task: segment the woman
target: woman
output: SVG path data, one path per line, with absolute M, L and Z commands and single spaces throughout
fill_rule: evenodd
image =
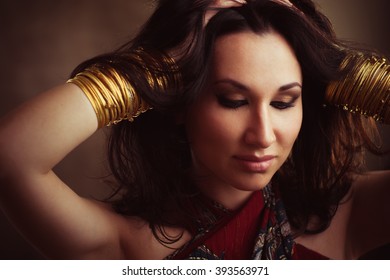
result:
M 390 227 L 384 216 L 370 215 L 387 204 L 379 200 L 388 197 L 386 186 L 389 176 L 388 172 L 356 176 L 356 162 L 362 145 L 372 144 L 361 129 L 363 120 L 331 107 L 323 108 L 325 89 L 330 82 L 344 75 L 337 70 L 347 54 L 342 44 L 336 41 L 325 18 L 313 9 L 310 1 L 299 1 L 292 6 L 285 2 L 253 1 L 237 9 L 222 10 L 214 17 L 216 10 L 206 1 L 162 1 L 155 13 L 137 38 L 117 52 L 99 57 L 82 64 L 75 70 L 69 83 L 44 93 L 3 120 L 1 132 L 1 204 L 5 211 L 29 240 L 50 258 L 110 258 L 150 259 L 199 257 L 204 258 L 300 258 L 305 257 L 356 258 L 367 251 L 388 242 Z M 51 170 L 64 156 L 103 125 L 114 121 L 113 116 L 117 119 L 130 119 L 114 125 L 110 145 L 110 161 L 119 189 L 112 205 L 81 198 L 55 176 Z M 238 219 L 247 229 L 234 228 L 233 240 L 240 236 L 238 247 L 227 248 L 230 238 L 220 247 L 214 240 Z M 269 216 L 270 227 L 277 229 L 273 235 L 261 235 L 269 227 L 258 224 L 259 215 Z M 119 83 L 133 103 L 125 102 L 120 90 L 112 96 L 106 94 L 106 88 L 115 88 Z M 216 8 L 242 6 L 234 1 L 220 1 Z M 358 229 L 371 227 L 372 223 L 383 227 L 374 227 L 370 236 L 366 236 Z M 101 103 L 102 98 L 119 106 L 106 108 Z M 258 247 L 259 236 L 267 239 Z M 353 143 L 345 143 L 351 132 Z M 242 217 L 250 217 L 250 221 L 244 223 Z M 362 219 L 363 214 L 374 218 Z M 285 212 L 291 225 L 289 230 Z M 270 251 L 275 245 L 279 250 Z

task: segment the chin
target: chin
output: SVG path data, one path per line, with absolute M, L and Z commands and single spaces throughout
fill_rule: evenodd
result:
M 236 184 L 236 188 L 245 191 L 258 191 L 263 189 L 269 184 L 270 180 L 266 180 L 262 179 L 264 180 L 259 180 L 248 182 L 246 183 L 248 184 L 244 184 L 242 180 L 240 184 Z
M 234 186 L 238 189 L 252 191 L 256 191 L 264 189 L 271 181 L 278 169 L 279 165 L 275 166 L 275 165 L 270 168 L 264 172 L 240 172 L 230 173 L 237 175 L 230 178 Z

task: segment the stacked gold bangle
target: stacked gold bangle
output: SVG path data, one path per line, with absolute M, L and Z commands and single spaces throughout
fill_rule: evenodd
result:
M 96 114 L 99 128 L 112 125 L 124 120 L 133 121 L 133 119 L 151 108 L 137 93 L 130 81 L 124 77 L 113 67 L 106 65 L 94 64 L 67 81 L 67 83 L 72 83 L 80 87 L 91 103 Z M 158 74 L 146 65 L 141 56 L 142 50 L 136 50 L 133 54 L 128 56 L 127 59 L 131 59 L 135 63 L 142 66 L 142 74 L 147 81 L 151 90 L 157 89 L 161 91 L 166 90 L 169 86 L 169 80 L 160 68 Z M 162 62 L 168 64 L 169 68 L 177 74 L 178 70 L 172 58 L 164 57 Z
M 339 81 L 335 81 L 329 84 L 326 94 L 326 99 L 327 103 L 342 107 L 345 110 L 355 113 L 359 113 L 368 117 L 372 117 L 377 121 L 390 124 L 390 65 L 386 59 L 373 56 L 368 57 L 363 54 L 358 53 L 348 55 L 341 64 L 341 70 L 347 69 L 348 73 L 344 79 Z

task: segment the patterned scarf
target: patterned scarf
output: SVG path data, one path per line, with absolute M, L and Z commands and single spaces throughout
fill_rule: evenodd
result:
M 254 193 L 247 203 L 240 209 L 234 212 L 230 212 L 225 209 L 220 210 L 226 213 L 220 221 L 207 227 L 201 226 L 201 229 L 190 242 L 167 258 L 170 259 L 217 259 L 234 258 L 238 258 L 233 254 L 226 254 L 226 251 L 233 250 L 245 250 L 246 245 L 241 248 L 237 248 L 240 243 L 236 240 L 245 240 L 249 236 L 254 236 L 250 242 L 252 254 L 248 254 L 245 258 L 270 260 L 273 259 L 292 259 L 294 243 L 284 207 L 277 190 L 275 190 L 270 184 L 261 191 Z M 254 230 L 253 234 L 244 232 L 240 229 L 248 229 Z M 215 204 L 216 209 L 220 209 L 220 205 Z M 209 248 L 218 248 L 217 252 Z M 222 245 L 214 245 L 222 242 Z M 247 217 L 252 215 L 252 219 Z
M 252 259 L 262 259 L 266 260 L 279 259 L 292 259 L 292 250 L 294 242 L 291 235 L 291 230 L 283 204 L 280 198 L 275 195 L 270 184 L 263 190 L 264 206 L 260 219 L 261 225 L 256 240 L 252 256 Z

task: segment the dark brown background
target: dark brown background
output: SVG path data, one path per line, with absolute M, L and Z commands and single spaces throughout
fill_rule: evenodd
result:
M 58 0 L 54 1 L 44 0 L 29 1 L 25 0 L 1 0 L 0 5 L 0 117 L 17 105 L 42 91 L 65 81 L 73 68 L 82 61 L 95 55 L 112 50 L 131 38 L 153 9 L 153 0 Z M 389 22 L 389 0 L 317 0 L 334 24 L 339 37 L 358 41 L 375 47 L 390 56 Z M 86 196 L 102 197 L 108 192 L 101 179 L 96 178 L 105 172 L 104 145 L 104 132 L 100 131 L 80 146 L 56 167 L 56 172 L 80 194 Z M 0 259 L 38 259 L 42 258 L 19 234 L 0 212 Z M 370 157 L 370 167 L 375 168 L 390 168 L 389 160 Z M 389 128 L 385 128 L 384 133 L 389 135 Z

